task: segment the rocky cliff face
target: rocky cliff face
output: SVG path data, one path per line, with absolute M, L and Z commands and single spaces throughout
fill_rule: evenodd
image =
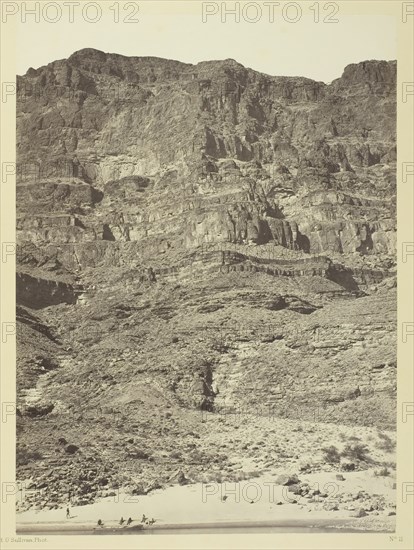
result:
M 96 239 L 140 242 L 149 235 L 164 242 L 164 247 L 194 247 L 207 242 L 229 242 L 249 244 L 275 243 L 287 248 L 312 253 L 344 253 L 393 254 L 395 247 L 394 217 L 396 63 L 370 61 L 347 67 L 342 77 L 328 86 L 302 78 L 272 77 L 247 69 L 232 60 L 201 63 L 195 66 L 153 58 L 127 58 L 85 49 L 62 61 L 58 61 L 18 78 L 19 96 L 18 114 L 19 206 L 36 209 L 39 215 L 66 213 L 78 209 L 80 230 L 69 240 L 82 243 L 84 234 L 92 231 Z M 42 237 L 44 228 L 58 223 L 50 216 L 33 234 L 46 244 L 63 238 L 60 232 Z M 95 238 L 88 233 L 87 242 Z
M 88 444 L 79 433 L 99 420 L 99 404 L 105 401 L 122 410 L 124 431 L 150 430 L 141 420 L 155 408 L 176 410 L 177 422 L 169 416 L 150 420 L 154 446 L 177 445 L 175 435 L 185 433 L 192 410 L 216 411 L 266 404 L 277 417 L 297 418 L 298 406 L 304 419 L 327 407 L 332 420 L 353 424 L 393 426 L 395 393 L 395 284 L 396 62 L 368 61 L 346 67 L 341 77 L 329 85 L 304 78 L 277 77 L 261 74 L 230 59 L 192 65 L 155 58 L 129 58 L 88 49 L 18 77 L 17 125 L 18 295 L 22 325 L 18 347 L 23 376 L 19 376 L 22 438 L 37 437 L 51 456 L 55 435 L 52 424 L 70 432 L 77 445 Z M 67 418 L 74 414 L 81 428 L 76 436 Z M 108 433 L 117 433 L 119 426 L 106 416 Z M 123 460 L 114 444 L 108 452 L 112 460 Z M 39 368 L 39 364 L 54 364 L 54 369 Z M 31 397 L 27 379 L 36 390 Z M 46 326 L 40 334 L 32 326 Z

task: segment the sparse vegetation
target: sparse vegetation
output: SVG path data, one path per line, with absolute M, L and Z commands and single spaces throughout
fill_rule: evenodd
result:
M 378 437 L 381 441 L 377 442 L 376 447 L 377 448 L 384 451 L 388 453 L 394 452 L 396 445 L 395 441 L 390 438 L 387 434 L 380 432 L 377 433 Z
M 299 426 L 293 429 L 292 431 L 295 432 L 303 432 L 303 428 L 300 424 Z
M 341 455 L 340 454 L 337 448 L 333 445 L 329 446 L 322 449 L 324 453 L 324 461 L 327 463 L 332 464 L 339 463 Z
M 347 444 L 341 454 L 341 456 L 354 460 L 367 461 L 369 460 L 368 454 L 369 450 L 367 446 L 368 445 L 356 443 L 354 444 Z
M 107 497 L 109 489 L 130 487 L 137 495 L 164 484 L 183 484 L 212 475 L 214 481 L 280 474 L 297 475 L 302 483 L 337 479 L 348 490 L 356 480 L 357 488 L 386 487 L 381 478 L 373 479 L 373 468 L 394 473 L 380 449 L 395 450 L 391 437 L 375 434 L 395 427 L 395 369 L 389 368 L 395 356 L 395 290 L 386 282 L 395 278 L 391 235 L 395 178 L 392 73 L 376 62 L 352 71 L 331 87 L 296 79 L 278 80 L 223 62 L 184 66 L 147 59 L 114 58 L 87 53 L 36 71 L 36 82 L 52 86 L 76 65 L 76 81 L 84 77 L 104 95 L 115 83 L 126 89 L 130 73 L 151 84 L 151 101 L 147 102 L 148 86 L 142 87 L 142 100 L 105 105 L 92 93 L 74 116 L 70 101 L 18 103 L 19 163 L 37 159 L 48 171 L 55 159 L 82 154 L 76 182 L 47 176 L 47 182 L 23 181 L 16 186 L 19 251 L 15 260 L 24 277 L 18 279 L 18 363 L 17 370 L 18 428 L 17 477 L 43 485 L 45 495 L 29 495 L 31 505 L 66 504 L 69 490 L 85 505 Z M 120 177 L 132 170 L 133 144 L 139 145 L 139 175 Z M 369 288 L 377 270 L 384 275 L 384 282 Z M 78 93 L 83 86 L 69 77 L 70 91 Z M 314 493 L 332 497 L 329 486 Z M 369 464 L 369 448 L 377 462 Z M 375 436 L 367 448 L 367 433 Z M 21 83 L 35 82 L 30 74 Z M 165 102 L 166 85 L 172 100 Z M 297 504 L 307 505 L 301 494 Z M 365 82 L 373 77 L 373 89 Z
M 174 451 L 170 453 L 170 458 L 173 459 L 178 459 L 178 460 L 182 458 L 182 457 L 181 453 L 177 451 Z
M 387 467 L 384 467 L 379 470 L 375 470 L 374 473 L 375 476 L 378 477 L 386 477 L 390 475 L 390 469 L 389 471 Z

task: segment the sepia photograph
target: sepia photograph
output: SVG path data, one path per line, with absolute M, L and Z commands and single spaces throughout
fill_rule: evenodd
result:
M 9 483 L 1 501 L 14 500 L 16 543 L 60 535 L 161 535 L 160 548 L 173 535 L 309 534 L 386 534 L 382 548 L 409 548 L 398 534 L 401 489 L 397 484 L 397 427 L 400 417 L 397 350 L 400 345 L 412 347 L 414 326 L 407 316 L 399 339 L 397 281 L 400 244 L 397 239 L 397 109 L 399 99 L 398 18 L 385 10 L 373 15 L 350 13 L 342 2 L 142 2 L 3 2 L 2 22 L 15 25 L 15 83 L 2 81 L 2 97 L 13 96 L 15 164 L 2 162 L 2 182 L 15 193 L 15 265 L 15 403 L 1 404 L 15 424 L 15 483 Z M 413 399 L 402 406 L 404 426 L 412 430 Z M 412 505 L 414 485 L 408 478 L 401 497 Z M 404 163 L 402 176 L 412 188 L 413 163 Z M 414 254 L 409 232 L 403 249 L 403 261 Z M 406 7 L 407 27 L 414 19 L 410 2 Z M 404 88 L 412 112 L 413 86 Z M 2 324 L 2 343 L 13 332 Z

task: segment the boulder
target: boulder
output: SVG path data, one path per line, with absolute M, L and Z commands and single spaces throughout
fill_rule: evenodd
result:
M 295 474 L 291 475 L 285 474 L 283 474 L 278 476 L 276 480 L 276 484 L 285 486 L 296 485 L 300 483 L 300 481 L 297 475 Z
M 356 466 L 354 462 L 348 461 L 341 461 L 341 469 L 344 471 L 354 471 L 356 468 Z
M 72 444 L 67 444 L 65 448 L 65 452 L 69 454 L 75 454 L 79 449 L 80 448 L 76 445 Z

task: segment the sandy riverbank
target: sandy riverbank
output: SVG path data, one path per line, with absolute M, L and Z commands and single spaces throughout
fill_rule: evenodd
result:
M 390 479 L 378 479 L 369 470 L 361 472 L 349 472 L 343 481 L 338 481 L 334 472 L 300 476 L 302 481 L 318 488 L 327 497 L 310 499 L 290 493 L 287 487 L 276 485 L 274 477 L 268 476 L 237 483 L 223 483 L 195 484 L 184 486 L 173 486 L 141 496 L 133 496 L 120 492 L 114 497 L 109 497 L 89 505 L 70 508 L 71 518 L 65 519 L 66 509 L 42 510 L 28 510 L 17 515 L 17 532 L 65 532 L 88 532 L 97 534 L 97 521 L 101 518 L 105 527 L 99 528 L 99 534 L 117 529 L 116 534 L 182 531 L 204 530 L 211 533 L 215 528 L 231 531 L 258 529 L 262 532 L 276 530 L 308 530 L 313 531 L 335 529 L 347 530 L 394 531 L 395 515 L 388 516 L 390 509 L 374 510 L 363 517 L 354 517 L 359 510 L 371 502 L 368 498 L 384 497 L 388 503 L 395 501 L 395 490 Z M 145 525 L 143 531 L 131 531 L 118 527 L 120 517 L 134 519 L 132 526 L 139 526 L 143 515 L 157 520 L 152 527 Z M 363 503 L 351 496 L 363 490 L 369 495 Z

